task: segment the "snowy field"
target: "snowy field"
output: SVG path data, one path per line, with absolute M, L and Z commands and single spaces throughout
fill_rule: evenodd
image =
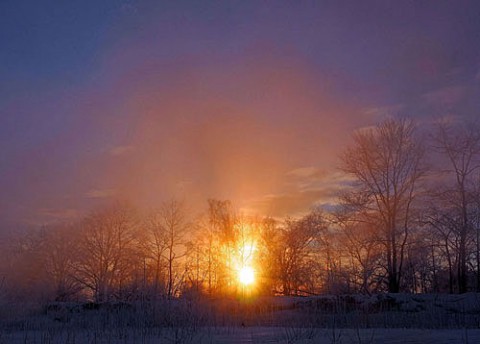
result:
M 419 329 L 335 329 L 266 327 L 254 327 L 250 328 L 202 328 L 192 333 L 179 329 L 155 329 L 147 331 L 123 330 L 117 330 L 97 332 L 85 330 L 47 331 L 22 331 L 10 333 L 2 332 L 0 339 L 0 343 L 74 343 L 78 344 L 89 343 L 140 343 L 144 344 L 157 343 L 243 343 L 359 343 L 430 343 L 434 344 L 461 343 L 480 343 L 480 329 L 451 329 L 447 330 Z
M 369 296 L 356 295 L 307 297 L 281 297 L 259 298 L 246 303 L 236 299 L 198 300 L 160 300 L 155 303 L 56 303 L 39 306 L 35 305 L 3 304 L 0 310 L 0 343 L 209 343 L 416 343 L 480 343 L 480 294 L 470 293 L 462 295 L 430 295 L 384 294 Z

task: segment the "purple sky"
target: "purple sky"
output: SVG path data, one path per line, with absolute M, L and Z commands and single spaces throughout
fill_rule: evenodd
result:
M 152 207 L 171 197 L 182 198 L 195 209 L 202 209 L 207 198 L 231 199 L 243 211 L 279 216 L 308 210 L 312 205 L 330 202 L 341 177 L 335 170 L 338 154 L 348 143 L 352 130 L 374 124 L 388 115 L 414 117 L 424 123 L 437 116 L 452 115 L 463 118 L 480 116 L 480 1 L 95 1 L 33 1 L 5 0 L 0 2 L 0 225 L 4 228 L 75 218 L 91 208 L 123 199 L 143 207 Z

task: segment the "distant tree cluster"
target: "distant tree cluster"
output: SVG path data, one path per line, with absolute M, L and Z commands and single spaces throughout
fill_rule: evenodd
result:
M 245 217 L 237 213 L 229 201 L 208 200 L 206 213 L 194 219 L 183 202 L 173 200 L 166 202 L 158 209 L 145 213 L 122 203 L 93 212 L 77 222 L 52 225 L 15 237 L 2 252 L 1 285 L 2 293 L 15 297 L 36 296 L 58 301 L 75 300 L 91 300 L 97 302 L 163 297 L 172 298 L 188 294 L 210 297 L 238 295 L 245 290 L 238 280 L 238 271 L 247 265 L 255 270 L 255 282 L 248 291 L 260 295 L 310 295 L 323 293 L 428 292 L 462 293 L 473 290 L 480 291 L 480 131 L 478 127 L 445 121 L 436 124 L 434 132 L 422 137 L 412 121 L 389 119 L 374 127 L 355 132 L 352 144 L 341 157 L 341 169 L 350 179 L 339 192 L 338 205 L 331 211 L 314 210 L 300 218 Z

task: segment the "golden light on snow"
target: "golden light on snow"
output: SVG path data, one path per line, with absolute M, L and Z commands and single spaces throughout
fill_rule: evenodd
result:
M 253 284 L 254 280 L 254 271 L 252 267 L 243 267 L 239 272 L 239 279 L 240 283 L 246 286 L 249 285 Z

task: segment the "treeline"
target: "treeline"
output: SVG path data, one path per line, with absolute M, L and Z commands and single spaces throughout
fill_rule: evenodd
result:
M 184 203 L 174 200 L 165 202 L 159 209 L 146 213 L 124 204 L 118 204 L 92 213 L 77 222 L 51 225 L 18 237 L 8 243 L 2 253 L 2 291 L 12 297 L 22 298 L 38 296 L 51 300 L 93 300 L 97 302 L 186 295 L 202 295 L 211 297 L 245 294 L 245 287 L 238 282 L 239 271 L 247 265 L 255 271 L 255 283 L 248 287 L 248 293 L 258 295 L 308 295 L 324 293 L 435 292 L 461 293 L 480 290 L 480 130 L 478 126 L 444 121 L 436 123 L 433 130 L 420 132 L 411 120 L 387 120 L 374 127 L 355 132 L 351 146 L 341 155 L 341 169 L 348 177 L 338 190 L 338 203 L 329 210 L 316 209 L 301 218 L 276 219 L 268 217 L 247 217 L 237 213 L 229 201 L 209 199 L 203 216 L 193 218 Z
M 143 214 L 126 204 L 118 204 L 92 213 L 77 223 L 47 226 L 22 236 L 11 242 L 3 253 L 5 285 L 12 296 L 22 298 L 34 295 L 56 301 L 79 300 L 92 300 L 96 302 L 162 297 L 175 297 L 186 294 L 215 296 L 238 295 L 243 291 L 239 281 L 239 272 L 245 265 L 255 270 L 255 283 L 249 287 L 249 294 L 293 294 L 301 292 L 315 293 L 320 291 L 321 278 L 319 272 L 322 267 L 321 242 L 327 230 L 326 220 L 321 213 L 315 212 L 300 219 L 288 219 L 281 223 L 269 218 L 255 219 L 236 215 L 230 201 L 209 200 L 207 213 L 194 221 L 188 217 L 184 203 L 173 200 L 165 203 L 158 210 Z

